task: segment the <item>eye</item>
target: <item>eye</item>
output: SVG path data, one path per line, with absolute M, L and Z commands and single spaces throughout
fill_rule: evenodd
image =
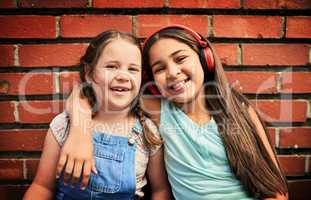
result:
M 184 62 L 187 57 L 188 56 L 178 56 L 175 60 L 176 63 L 180 64 Z
M 153 73 L 159 73 L 164 71 L 165 70 L 165 66 L 161 65 L 157 65 L 159 66 L 154 66 L 153 69 Z
M 137 67 L 129 67 L 128 71 L 129 70 L 131 72 L 140 72 L 140 69 Z
M 111 69 L 117 69 L 118 68 L 117 65 L 113 65 L 109 64 L 109 65 L 104 66 L 104 68 Z

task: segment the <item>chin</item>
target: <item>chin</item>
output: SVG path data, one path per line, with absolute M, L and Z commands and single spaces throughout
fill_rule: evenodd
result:
M 190 95 L 188 91 L 188 95 L 186 91 L 185 93 L 179 95 L 167 95 L 167 99 L 173 102 L 180 104 L 184 104 L 191 103 L 196 97 L 196 95 L 191 92 L 191 93 Z
M 192 102 L 193 100 L 193 98 L 183 98 L 185 97 L 181 98 L 178 97 L 170 99 L 172 102 L 179 104 L 188 104 Z
M 127 109 L 131 106 L 131 102 L 108 102 L 108 104 L 104 106 L 106 108 L 102 108 L 105 110 L 103 111 L 110 112 L 115 112 L 113 111 L 119 112 Z

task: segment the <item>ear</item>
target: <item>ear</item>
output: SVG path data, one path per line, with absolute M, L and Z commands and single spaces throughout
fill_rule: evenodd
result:
M 85 73 L 84 72 L 85 78 L 85 79 L 89 84 L 92 80 L 93 79 L 89 76 L 90 68 L 88 64 L 84 64 L 84 69 L 83 69 Z
M 86 75 L 85 73 L 85 79 L 87 83 L 90 83 L 92 80 L 87 73 Z

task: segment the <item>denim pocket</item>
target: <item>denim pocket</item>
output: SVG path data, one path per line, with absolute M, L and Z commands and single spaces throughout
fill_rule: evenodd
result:
M 123 178 L 123 162 L 125 154 L 125 149 L 121 147 L 114 145 L 110 145 L 94 144 L 94 153 L 97 171 L 98 171 L 98 174 L 92 174 L 90 181 L 91 190 L 96 192 L 115 193 L 119 191 L 121 187 L 121 182 Z

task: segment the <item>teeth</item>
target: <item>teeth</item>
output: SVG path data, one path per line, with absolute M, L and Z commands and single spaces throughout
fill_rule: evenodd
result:
M 170 86 L 174 89 L 181 87 L 182 87 L 185 82 L 186 81 L 182 81 L 178 83 L 173 85 L 174 86 Z
M 129 89 L 123 88 L 110 88 L 115 91 L 121 91 L 119 92 L 125 91 L 129 91 Z
M 188 79 L 181 81 L 175 84 L 170 86 L 169 88 L 176 90 L 182 87 L 186 84 L 186 82 L 190 80 L 189 77 Z

